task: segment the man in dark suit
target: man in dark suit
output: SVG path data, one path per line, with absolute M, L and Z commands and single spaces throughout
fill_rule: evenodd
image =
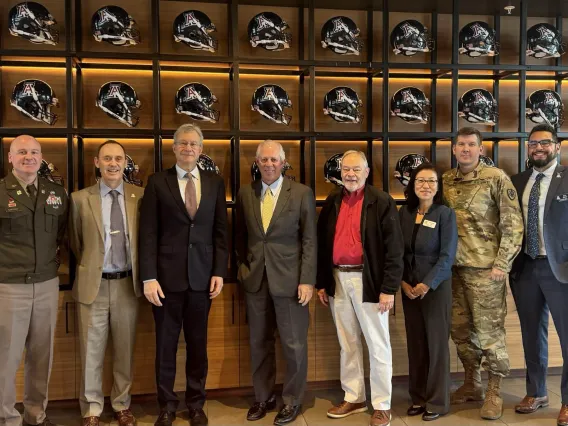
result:
M 268 409 L 275 409 L 276 401 L 273 392 L 275 381 L 275 329 L 278 328 L 287 365 L 287 369 L 282 396 L 285 404 L 276 417 L 273 424 L 279 425 L 292 422 L 300 412 L 307 379 L 307 333 L 309 324 L 308 303 L 312 296 L 316 272 L 316 242 L 315 201 L 313 191 L 304 185 L 285 179 L 282 175 L 282 169 L 285 163 L 285 154 L 281 144 L 271 141 L 260 143 L 256 153 L 256 161 L 261 173 L 261 179 L 240 188 L 237 201 L 237 230 L 236 245 L 239 279 L 244 287 L 250 332 L 251 366 L 256 403 L 248 410 L 247 420 L 257 420 L 265 416 Z
M 531 413 L 549 404 L 546 383 L 548 360 L 548 330 L 549 312 L 551 313 L 558 333 L 564 362 L 561 383 L 562 406 L 558 418 L 558 426 L 568 426 L 568 308 L 568 228 L 566 224 L 568 220 L 568 172 L 557 160 L 561 148 L 554 128 L 545 124 L 539 124 L 530 131 L 528 145 L 528 157 L 534 167 L 512 177 L 512 181 L 518 192 L 525 223 L 525 236 L 521 253 L 514 261 L 510 279 L 511 289 L 515 300 L 520 321 L 527 369 L 526 378 L 526 396 L 514 409 L 519 413 Z
M 203 136 L 199 127 L 186 123 L 175 132 L 173 149 L 177 162 L 175 166 L 165 171 L 157 173 L 149 178 L 141 207 L 140 224 L 140 276 L 144 283 L 144 294 L 152 304 L 156 330 L 156 378 L 159 404 L 161 411 L 155 426 L 171 426 L 179 401 L 174 391 L 177 346 L 182 325 L 187 348 L 185 401 L 188 408 L 191 426 L 206 425 L 208 420 L 202 408 L 205 402 L 205 385 L 208 365 L 207 354 L 207 325 L 211 300 L 221 292 L 228 261 L 227 220 L 224 181 L 214 173 L 201 170 L 197 167 L 197 161 L 203 149 Z

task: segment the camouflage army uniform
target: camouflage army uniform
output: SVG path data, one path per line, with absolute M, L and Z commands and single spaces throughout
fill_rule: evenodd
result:
M 453 272 L 453 299 L 451 336 L 457 347 L 458 354 L 464 366 L 478 369 L 484 355 L 483 369 L 505 378 L 509 372 L 509 359 L 506 347 L 504 323 L 507 311 L 506 300 L 506 281 L 492 281 L 490 275 L 493 267 L 509 273 L 514 257 L 520 252 L 524 229 L 522 216 L 516 191 L 510 179 L 501 169 L 485 166 L 482 162 L 471 172 L 464 176 L 459 169 L 453 169 L 443 174 L 444 196 L 446 204 L 455 210 L 458 228 L 458 245 Z

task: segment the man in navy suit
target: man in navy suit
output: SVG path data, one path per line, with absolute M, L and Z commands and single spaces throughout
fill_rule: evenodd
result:
M 568 217 L 568 174 L 565 167 L 559 164 L 557 159 L 561 148 L 554 128 L 546 124 L 539 124 L 531 130 L 528 143 L 528 157 L 534 167 L 512 177 L 523 212 L 525 227 L 525 236 L 521 253 L 515 260 L 510 276 L 512 292 L 515 300 L 520 321 L 527 369 L 526 378 L 526 396 L 514 409 L 519 413 L 531 413 L 549 404 L 546 383 L 548 360 L 548 332 L 549 312 L 551 313 L 558 333 L 564 362 L 561 383 L 562 404 L 558 418 L 558 426 L 568 426 L 568 310 L 568 228 L 566 224 Z

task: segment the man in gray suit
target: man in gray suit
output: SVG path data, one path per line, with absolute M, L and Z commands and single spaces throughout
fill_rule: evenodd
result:
M 257 420 L 265 416 L 267 410 L 276 408 L 276 400 L 273 392 L 276 372 L 274 329 L 278 328 L 287 367 L 282 396 L 285 404 L 276 417 L 273 424 L 280 425 L 292 422 L 300 412 L 307 379 L 307 335 L 309 322 L 308 303 L 312 297 L 316 274 L 316 238 L 315 201 L 313 191 L 304 185 L 283 178 L 282 169 L 285 163 L 285 154 L 281 144 L 268 140 L 259 144 L 256 154 L 256 161 L 261 173 L 261 179 L 242 187 L 237 197 L 237 227 L 236 245 L 239 281 L 244 285 L 250 331 L 251 367 L 256 403 L 248 410 L 247 420 Z
M 549 404 L 546 382 L 548 358 L 548 330 L 549 312 L 551 313 L 558 333 L 564 362 L 561 383 L 562 404 L 557 422 L 559 426 L 568 426 L 568 311 L 566 307 L 568 303 L 568 229 L 566 225 L 568 218 L 568 173 L 565 167 L 557 163 L 557 157 L 560 152 L 560 145 L 554 128 L 546 124 L 539 124 L 530 131 L 528 143 L 528 157 L 534 167 L 512 177 L 512 181 L 518 192 L 525 223 L 525 235 L 522 252 L 515 260 L 510 276 L 510 285 L 515 300 L 520 321 L 527 369 L 526 378 L 526 397 L 514 408 L 518 413 L 529 414 Z

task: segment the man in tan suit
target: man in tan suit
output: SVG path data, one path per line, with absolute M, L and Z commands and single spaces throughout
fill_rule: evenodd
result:
M 84 426 L 98 426 L 104 403 L 102 388 L 102 370 L 109 331 L 112 337 L 113 349 L 113 372 L 114 382 L 111 393 L 111 403 L 120 426 L 133 426 L 136 422 L 130 410 L 133 357 L 138 310 L 138 298 L 142 293 L 138 278 L 138 227 L 139 209 L 144 189 L 124 182 L 123 176 L 126 160 L 125 148 L 116 141 L 110 140 L 100 145 L 94 165 L 100 170 L 101 178 L 97 184 L 72 194 L 70 210 L 70 243 L 77 260 L 76 279 L 72 294 L 78 303 L 79 327 L 82 371 L 82 381 L 80 393 L 80 406 Z

